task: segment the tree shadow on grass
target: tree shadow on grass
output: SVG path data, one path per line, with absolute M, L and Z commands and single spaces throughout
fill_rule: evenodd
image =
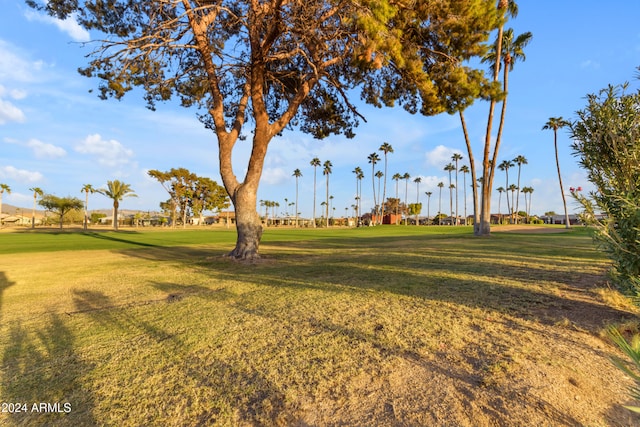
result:
M 184 400 L 197 401 L 206 396 L 208 400 L 205 409 L 196 413 L 192 411 L 177 423 L 185 425 L 209 425 L 233 423 L 238 420 L 255 425 L 274 425 L 277 420 L 283 421 L 282 413 L 285 400 L 283 392 L 249 364 L 243 364 L 217 358 L 214 353 L 206 350 L 192 351 L 184 340 L 190 331 L 182 330 L 172 330 L 159 326 L 161 319 L 148 318 L 148 314 L 160 316 L 178 305 L 187 297 L 204 298 L 208 300 L 224 301 L 232 297 L 223 289 L 213 290 L 209 288 L 195 285 L 182 286 L 171 283 L 157 283 L 153 286 L 167 294 L 164 298 L 133 305 L 116 306 L 109 297 L 99 292 L 77 290 L 73 292 L 76 310 L 72 315 L 85 314 L 101 325 L 121 330 L 123 342 L 112 343 L 112 345 L 131 355 L 148 353 L 145 360 L 159 358 L 158 364 L 141 367 L 128 382 L 130 386 L 118 393 L 130 397 L 130 402 L 136 402 L 128 409 L 145 415 L 145 422 L 150 425 L 168 417 L 173 409 L 184 404 Z M 143 376 L 150 373 L 155 376 L 165 375 L 165 370 L 178 370 L 181 384 L 190 384 L 184 388 L 169 387 L 165 390 L 159 390 L 162 401 L 144 402 L 143 395 L 150 393 L 148 389 L 143 389 L 145 382 Z M 167 304 L 164 308 L 149 310 L 146 317 L 131 309 L 150 304 Z M 176 378 L 168 377 L 167 384 Z M 109 369 L 122 369 L 119 365 Z M 141 418 L 133 418 L 139 423 Z
M 6 290 L 7 289 L 15 284 L 14 282 L 9 281 L 5 273 L 0 271 L 0 322 L 2 321 L 3 297 L 3 295 Z
M 299 242 L 284 242 L 273 246 L 285 248 L 295 247 L 293 251 L 275 252 L 269 258 L 273 261 L 248 265 L 221 258 L 211 251 L 192 247 L 121 252 L 128 255 L 156 261 L 180 262 L 210 278 L 213 283 L 241 282 L 267 288 L 296 290 L 310 289 L 330 293 L 342 293 L 346 300 L 355 293 L 391 293 L 436 302 L 452 303 L 461 310 L 468 308 L 503 314 L 514 324 L 504 326 L 516 336 L 527 328 L 534 333 L 553 331 L 554 338 L 576 348 L 593 352 L 605 357 L 610 353 L 606 350 L 598 350 L 581 341 L 581 335 L 570 333 L 576 329 L 597 334 L 605 322 L 620 321 L 635 317 L 634 313 L 610 307 L 595 298 L 592 291 L 599 279 L 595 273 L 581 272 L 578 264 L 574 270 L 561 263 L 555 270 L 550 262 L 549 277 L 542 276 L 547 270 L 543 264 L 557 256 L 555 250 L 538 254 L 540 266 L 533 268 L 523 267 L 526 255 L 518 258 L 512 246 L 506 245 L 488 256 L 485 245 L 459 251 L 435 247 L 412 251 L 394 248 L 384 253 L 386 244 L 379 246 L 379 256 L 372 256 L 367 243 L 345 246 L 349 251 L 340 251 L 340 241 L 327 249 L 326 242 L 318 245 Z M 385 352 L 453 380 L 461 396 L 470 399 L 478 393 L 483 379 L 478 373 L 483 364 L 490 363 L 492 355 L 476 349 L 462 361 L 475 369 L 471 371 L 455 369 L 453 364 L 429 360 L 378 339 L 373 330 L 364 334 L 360 326 L 336 323 L 331 318 L 314 322 L 320 331 L 343 335 L 354 341 L 367 342 Z M 489 416 L 504 417 L 511 402 L 524 409 L 531 402 L 554 423 L 565 425 L 579 425 L 578 420 L 561 411 L 553 402 L 533 401 L 527 390 L 511 385 L 504 398 L 482 409 Z M 267 309 L 242 298 L 233 298 L 223 290 L 213 291 L 207 286 L 173 283 L 157 283 L 156 287 L 172 294 L 191 292 L 205 298 L 215 298 L 249 314 L 265 317 L 275 322 L 283 321 Z M 608 415 L 615 420 L 625 419 L 624 411 L 612 408 Z M 323 253 L 314 254 L 314 247 L 325 249 Z M 488 390 L 498 396 L 506 390 Z M 556 326 L 550 329 L 535 324 Z
M 50 425 L 61 426 L 96 425 L 92 412 L 94 405 L 92 394 L 83 383 L 82 379 L 91 369 L 75 351 L 74 338 L 64 321 L 58 314 L 51 314 L 46 326 L 39 330 L 32 330 L 16 322 L 9 327 L 9 339 L 2 356 L 2 402 L 17 402 L 26 404 L 26 411 L 18 413 L 0 414 L 0 419 L 5 418 L 8 425 Z

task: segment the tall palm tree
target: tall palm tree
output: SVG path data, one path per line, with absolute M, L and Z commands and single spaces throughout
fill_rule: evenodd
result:
M 35 214 L 37 201 L 37 197 L 40 196 L 40 197 L 44 194 L 42 189 L 38 187 L 33 187 L 28 190 L 33 191 L 33 196 L 34 200 L 33 205 L 32 214 L 31 229 L 35 228 Z
M 531 205 L 532 197 L 533 191 L 534 193 L 534 188 L 532 187 L 528 187 L 529 199 L 527 208 L 527 212 L 528 218 L 530 215 Z
M 394 152 L 392 147 L 389 143 L 385 142 L 379 147 L 379 151 L 382 151 L 384 155 L 384 180 L 383 193 L 382 197 L 381 206 L 384 206 L 386 199 L 386 195 L 387 173 L 387 168 L 388 154 Z M 384 207 L 381 207 L 381 217 L 384 215 Z M 380 219 L 380 225 L 382 222 L 382 217 Z
M 407 172 L 405 172 L 402 177 L 405 181 L 405 210 L 407 210 L 407 214 L 405 214 L 405 226 L 407 225 L 408 207 L 407 201 L 408 201 L 407 197 L 408 191 L 408 182 L 410 178 L 410 174 Z
M 519 216 L 517 211 L 513 210 L 514 206 L 514 196 L 517 189 L 516 185 L 515 184 L 511 184 L 506 190 L 511 192 L 511 209 L 512 207 L 511 223 L 518 223 L 515 219 L 515 217 Z M 508 200 L 508 196 L 507 194 L 507 198 Z
M 422 179 L 421 177 L 416 177 L 413 182 L 416 183 L 417 194 L 416 205 L 420 204 L 419 203 L 419 184 L 421 183 Z M 416 225 L 419 225 L 418 216 L 418 212 L 416 208 Z
M 443 186 L 444 188 L 444 184 L 443 182 L 439 182 L 437 185 L 439 188 L 439 207 L 438 216 L 440 216 L 442 212 L 441 209 L 442 190 Z M 440 225 L 440 220 L 439 223 Z
M 453 218 L 453 191 L 452 191 L 454 187 L 452 183 L 452 174 L 451 176 L 452 171 L 456 170 L 456 167 L 451 162 L 444 167 L 444 171 L 447 171 L 449 175 L 449 179 L 450 201 L 450 213 L 452 220 Z M 452 223 L 453 225 L 453 220 Z
M 455 197 L 456 201 L 455 206 L 455 224 L 458 225 L 458 217 L 459 219 L 458 211 L 459 213 L 458 206 L 458 174 L 459 170 L 458 166 L 459 160 L 462 160 L 463 156 L 458 153 L 454 153 L 452 156 L 452 159 L 455 163 Z
M 430 198 L 432 194 L 432 192 L 428 191 L 424 194 L 427 195 L 428 199 L 427 219 L 426 223 L 427 225 L 429 224 L 430 214 Z
M 7 194 L 11 194 L 11 190 L 9 186 L 7 184 L 1 183 L 0 184 L 0 227 L 1 229 L 3 224 L 2 215 L 2 205 L 3 195 L 6 191 Z
M 516 62 L 526 60 L 526 56 L 523 51 L 533 37 L 531 32 L 526 32 L 521 34 L 516 37 L 512 28 L 505 30 L 501 35 L 499 31 L 494 47 L 482 60 L 482 62 L 487 62 L 494 65 L 496 73 L 499 69 L 500 56 L 502 56 L 503 72 L 503 93 L 505 94 L 502 100 L 502 106 L 499 126 L 494 149 L 494 153 L 497 153 L 500 144 L 503 131 L 506 112 L 508 89 L 508 78 L 509 74 L 513 69 Z
M 498 167 L 501 171 L 505 171 L 506 180 L 505 189 L 508 190 L 509 188 L 509 179 L 508 172 L 509 168 L 513 167 L 514 166 L 513 162 L 508 160 L 505 160 L 499 164 Z M 511 219 L 512 212 L 512 208 L 509 204 L 509 199 L 508 194 L 506 198 L 507 202 L 507 204 L 508 212 Z
M 381 179 L 384 175 L 383 171 L 377 170 L 374 177 L 378 178 L 378 187 L 377 191 L 378 199 L 380 202 L 376 210 L 376 217 L 377 215 L 376 221 L 378 224 L 382 224 L 381 218 L 380 218 L 383 213 L 384 209 L 384 200 L 381 199 L 380 190 L 381 183 Z
M 368 158 L 369 163 L 372 165 L 372 184 L 374 203 L 374 212 L 377 212 L 378 206 L 376 195 L 375 184 L 375 167 L 376 163 L 380 160 L 380 158 L 378 154 L 374 152 L 369 155 Z
M 570 224 L 569 219 L 566 202 L 561 175 L 558 153 L 557 138 L 557 133 L 558 129 L 569 125 L 569 122 L 565 120 L 561 117 L 551 117 L 542 129 L 545 130 L 551 129 L 554 133 L 554 142 L 555 154 L 558 176 L 559 182 L 563 203 L 565 215 L 565 222 L 566 228 L 570 228 Z
M 400 202 L 399 204 L 398 184 L 400 179 L 402 179 L 402 175 L 398 174 L 400 173 L 395 173 L 392 177 L 392 179 L 396 181 L 396 191 L 395 196 L 397 201 L 396 206 L 395 217 L 396 215 L 395 221 L 395 225 L 398 225 L 398 213 Z
M 332 172 L 332 165 L 331 161 L 327 160 L 326 160 L 323 165 L 323 173 L 326 177 L 326 217 L 327 222 L 326 225 L 328 228 L 329 224 L 329 176 Z
M 314 185 L 313 206 L 313 220 L 312 220 L 314 229 L 316 226 L 316 178 L 317 166 L 321 166 L 321 162 L 319 158 L 315 157 L 310 161 L 310 165 L 314 167 Z
M 295 169 L 292 175 L 293 176 L 295 177 L 296 184 L 296 188 L 295 209 L 295 226 L 298 227 L 298 198 L 298 179 L 303 176 L 300 170 L 301 169 Z
M 357 223 L 358 214 L 358 210 L 359 206 L 358 207 L 359 193 L 360 193 L 359 189 L 361 180 L 360 175 L 361 173 L 362 175 L 362 171 L 360 167 L 357 167 L 351 172 L 355 174 L 356 180 L 356 203 L 355 207 L 356 213 L 355 211 L 356 223 Z
M 466 187 L 467 189 L 466 182 L 466 176 L 470 171 L 469 167 L 466 165 L 462 165 L 460 168 L 460 172 L 464 173 L 463 174 L 463 188 L 464 210 L 464 225 L 468 225 L 467 218 L 467 204 Z
M 523 156 L 522 155 L 518 155 L 517 157 L 513 159 L 513 162 L 518 166 L 518 170 L 517 187 L 518 188 L 517 193 L 515 209 L 516 212 L 520 211 L 519 210 L 519 206 L 520 188 L 520 183 L 521 169 L 522 165 L 528 164 L 528 163 L 527 159 Z M 517 222 L 517 218 L 519 217 L 516 217 L 516 224 Z
M 362 205 L 361 207 L 362 199 L 362 178 L 363 180 L 365 175 L 364 175 L 363 171 L 359 168 L 357 169 L 360 169 L 357 175 L 357 178 L 359 182 L 359 192 L 357 198 L 358 207 L 358 211 L 359 215 L 362 215 Z
M 95 190 L 91 184 L 84 184 L 81 190 L 81 192 L 85 193 L 84 219 L 83 228 L 86 231 L 88 227 L 88 197 L 89 193 L 93 193 L 96 191 Z M 35 194 L 34 197 L 35 199 Z
M 492 157 L 490 154 L 490 148 L 492 144 L 492 128 L 495 106 L 497 101 L 496 97 L 491 97 L 485 138 L 482 176 L 486 178 L 482 181 L 482 197 L 481 222 L 480 227 L 476 229 L 476 234 L 482 235 L 489 234 L 490 213 L 489 209 L 491 197 L 491 190 L 494 180 L 496 162 L 501 142 L 506 112 L 506 103 L 508 91 L 508 74 L 512 69 L 516 59 L 524 59 L 523 48 L 531 38 L 531 32 L 518 37 L 516 46 L 520 49 L 513 48 L 514 43 L 510 43 L 504 32 L 504 24 L 507 20 L 508 15 L 513 17 L 517 16 L 518 10 L 515 0 L 498 0 L 498 13 L 502 19 L 493 49 L 483 58 L 483 62 L 490 62 L 493 68 L 493 82 L 498 83 L 501 63 L 504 62 L 504 70 L 502 107 L 498 132 L 494 144 Z M 509 37 L 513 41 L 513 35 Z
M 529 222 L 529 205 L 527 202 L 527 197 L 529 196 L 533 189 L 530 187 L 526 186 L 522 188 L 521 192 L 523 193 L 525 202 L 525 206 L 526 218 L 528 224 Z
M 113 200 L 113 226 L 114 230 L 118 231 L 118 214 L 119 202 L 126 197 L 138 197 L 131 188 L 129 184 L 124 183 L 118 180 L 111 181 L 107 181 L 107 188 L 102 188 L 95 191 Z
M 499 193 L 498 216 L 499 215 L 500 220 L 500 224 L 502 224 L 501 205 L 501 198 L 502 194 L 505 190 L 505 188 L 501 186 L 496 189 Z

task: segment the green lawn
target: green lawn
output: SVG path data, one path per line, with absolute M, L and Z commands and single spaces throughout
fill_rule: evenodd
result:
M 0 402 L 28 403 L 29 413 L 0 413 L 0 425 L 179 425 L 493 425 L 552 425 L 571 424 L 608 425 L 632 420 L 617 404 L 626 402 L 626 386 L 607 359 L 617 350 L 599 335 L 606 323 L 626 324 L 637 317 L 634 308 L 614 301 L 615 292 L 606 289 L 607 260 L 593 249 L 591 239 L 583 229 L 559 234 L 494 233 L 490 238 L 474 238 L 467 227 L 380 227 L 356 229 L 266 229 L 261 247 L 262 260 L 249 264 L 235 262 L 221 256 L 231 249 L 236 237 L 233 229 L 103 232 L 30 232 L 0 234 Z M 70 413 L 39 413 L 30 411 L 35 402 L 70 404 Z M 547 386 L 557 380 L 565 388 L 579 383 L 583 392 Z

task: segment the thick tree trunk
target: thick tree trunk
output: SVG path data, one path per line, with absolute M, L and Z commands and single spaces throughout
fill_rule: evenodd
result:
M 242 184 L 232 199 L 234 203 L 236 218 L 237 239 L 235 248 L 227 255 L 236 259 L 245 260 L 255 259 L 259 258 L 259 245 L 262 234 L 262 224 L 256 208 L 256 190 Z

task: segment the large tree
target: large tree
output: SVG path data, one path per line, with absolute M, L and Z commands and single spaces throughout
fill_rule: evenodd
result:
M 42 196 L 38 203 L 47 210 L 58 214 L 60 230 L 63 228 L 64 216 L 71 211 L 82 209 L 84 205 L 80 199 L 73 197 L 59 197 L 48 194 Z
M 202 222 L 203 211 L 207 211 L 220 210 L 228 207 L 228 198 L 225 189 L 214 181 L 207 177 L 201 177 L 185 168 L 173 168 L 168 171 L 149 170 L 148 175 L 159 181 L 170 197 L 167 205 L 171 207 L 172 221 L 172 225 L 176 225 L 176 211 L 179 209 L 182 219 L 183 226 L 186 226 L 188 214 L 195 216 L 200 216 Z
M 135 86 L 141 86 L 151 109 L 157 102 L 177 97 L 185 107 L 198 107 L 205 113 L 198 116 L 217 137 L 221 177 L 236 210 L 237 242 L 229 256 L 242 259 L 257 257 L 262 228 L 257 209 L 257 191 L 269 142 L 291 125 L 320 138 L 339 132 L 351 137 L 360 117 L 349 97 L 357 86 L 361 86 L 365 100 L 376 105 L 393 105 L 397 100 L 410 110 L 417 111 L 415 94 L 420 93 L 422 111 L 432 115 L 444 111 L 444 97 L 455 84 L 450 75 L 457 66 L 447 50 L 455 44 L 457 51 L 471 51 L 486 38 L 487 29 L 495 27 L 495 22 L 483 22 L 475 25 L 478 6 L 496 8 L 491 0 L 416 1 L 409 4 L 392 0 L 345 1 L 329 0 L 179 0 L 168 2 L 145 0 L 59 0 L 42 3 L 36 0 L 27 0 L 28 4 L 63 20 L 75 13 L 78 23 L 103 39 L 96 42 L 89 65 L 81 71 L 84 75 L 101 79 L 100 96 L 120 98 Z M 238 140 L 250 135 L 252 149 L 244 177 L 237 178 L 232 162 L 232 152 Z M 465 80 L 465 68 L 455 74 L 458 80 Z

